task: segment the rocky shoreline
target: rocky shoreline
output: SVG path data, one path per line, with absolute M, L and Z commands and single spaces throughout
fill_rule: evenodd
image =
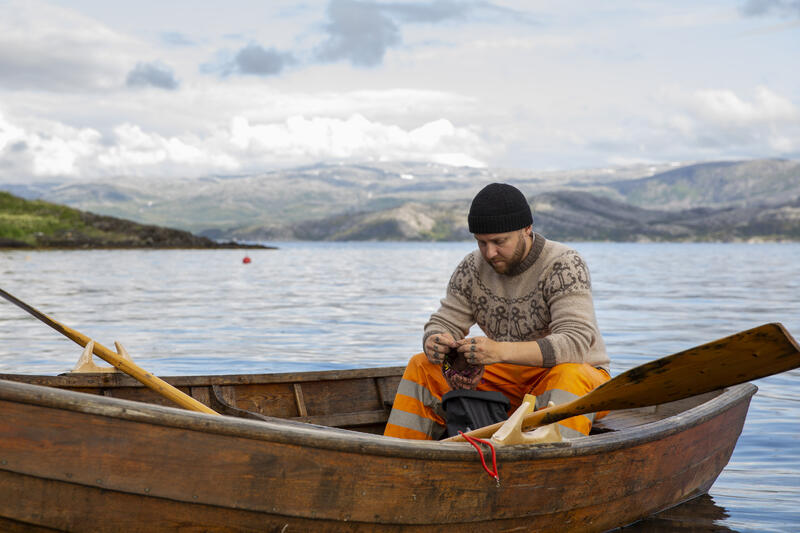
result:
M 195 235 L 189 232 L 155 225 L 145 225 L 119 218 L 96 214 L 42 201 L 28 201 L 6 193 L 0 193 L 0 249 L 23 249 L 28 250 L 51 249 L 261 249 L 274 249 L 274 247 L 235 241 L 220 242 L 207 237 Z

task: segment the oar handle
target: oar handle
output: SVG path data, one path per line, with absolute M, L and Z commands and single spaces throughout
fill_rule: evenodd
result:
M 185 409 L 211 414 L 218 415 L 217 412 L 151 373 L 143 369 L 131 361 L 124 359 L 118 354 L 95 341 L 93 353 L 162 396 L 171 400 Z M 89 339 L 82 335 L 80 340 L 70 337 L 84 347 Z
M 130 361 L 124 359 L 118 354 L 95 341 L 94 344 L 93 353 L 112 365 L 140 382 L 157 393 L 171 400 L 182 407 L 191 410 L 215 415 L 220 414 L 207 406 Z M 53 319 L 0 288 L 0 296 L 21 308 L 54 329 L 83 347 L 84 347 L 92 340 L 78 331 L 72 329 Z

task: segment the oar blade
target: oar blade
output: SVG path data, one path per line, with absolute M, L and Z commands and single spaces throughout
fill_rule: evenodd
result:
M 765 377 L 800 367 L 800 347 L 780 323 L 770 323 L 748 330 L 650 362 L 626 371 L 593 391 L 571 405 L 572 411 L 583 413 L 650 406 L 681 399 Z
M 772 375 L 800 367 L 800 346 L 780 323 L 771 323 L 754 328 L 638 366 L 623 373 L 583 396 L 570 402 L 543 409 L 527 415 L 522 425 L 525 430 L 555 422 L 578 415 L 604 411 L 652 406 L 682 399 Z M 466 434 L 475 437 L 487 437 L 500 427 L 499 423 L 472 431 Z M 460 436 L 445 440 L 462 440 Z

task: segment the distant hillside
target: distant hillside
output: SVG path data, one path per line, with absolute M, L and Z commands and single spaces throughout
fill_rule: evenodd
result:
M 680 210 L 660 210 L 646 209 L 586 193 L 574 191 L 561 191 L 533 197 L 534 225 L 538 231 L 553 239 L 570 241 L 593 240 L 622 241 L 749 241 L 800 240 L 800 197 L 782 204 L 769 207 L 696 208 Z
M 40 183 L 7 185 L 17 195 L 60 203 L 91 212 L 122 217 L 142 223 L 178 228 L 218 239 L 278 240 L 413 239 L 458 239 L 468 237 L 463 221 L 472 196 L 487 183 L 500 180 L 518 186 L 529 197 L 545 203 L 537 210 L 537 224 L 550 225 L 555 234 L 577 239 L 637 240 L 642 239 L 794 239 L 794 204 L 800 197 L 800 161 L 752 160 L 748 161 L 649 165 L 562 171 L 480 169 L 413 162 L 373 162 L 361 164 L 323 164 L 271 171 L 257 175 L 168 180 L 121 178 L 103 182 Z M 547 212 L 548 201 L 557 207 Z
M 0 189 L 28 199 L 41 199 L 96 213 L 120 217 L 143 223 L 179 228 L 197 233 L 212 230 L 218 235 L 226 235 L 227 230 L 247 226 L 279 226 L 352 213 L 372 212 L 395 208 L 407 203 L 452 202 L 468 202 L 479 189 L 493 181 L 507 181 L 517 185 L 529 195 L 562 188 L 566 185 L 578 188 L 604 183 L 610 179 L 635 179 L 673 168 L 669 165 L 652 166 L 640 165 L 610 169 L 596 169 L 548 172 L 457 167 L 428 163 L 374 163 L 365 164 L 323 164 L 271 171 L 251 176 L 226 176 L 191 179 L 160 180 L 122 177 L 100 182 L 67 182 L 0 185 Z
M 638 206 L 663 209 L 684 209 L 696 207 L 737 207 L 781 204 L 791 199 L 800 197 L 800 162 L 781 160 L 755 160 L 740 162 L 721 162 L 690 165 L 639 179 L 609 182 L 605 185 L 627 202 Z
M 529 200 L 534 213 L 534 229 L 551 239 L 567 241 L 597 240 L 602 241 L 731 241 L 766 240 L 800 240 L 800 198 L 784 205 L 767 208 L 726 208 L 720 209 L 698 208 L 676 211 L 643 209 L 623 202 L 580 191 L 556 191 L 535 196 Z M 468 203 L 448 203 L 430 204 L 408 203 L 396 208 L 375 212 L 349 214 L 282 226 L 249 226 L 230 232 L 236 239 L 260 241 L 305 240 L 371 240 L 375 241 L 408 240 L 424 241 L 437 240 L 467 240 L 472 238 L 466 226 Z
M 143 225 L 112 217 L 98 215 L 43 201 L 31 201 L 0 191 L 0 248 L 208 248 L 241 247 L 234 243 L 220 244 L 208 238 L 199 236 L 183 231 L 149 225 Z
M 374 212 L 350 213 L 287 225 L 249 226 L 225 232 L 231 238 L 244 241 L 284 241 L 299 240 L 322 241 L 345 241 L 349 240 L 362 241 L 443 241 L 464 240 L 472 237 L 466 226 L 466 209 L 461 203 L 431 204 L 408 203 L 395 208 Z M 214 231 L 206 235 L 215 236 Z

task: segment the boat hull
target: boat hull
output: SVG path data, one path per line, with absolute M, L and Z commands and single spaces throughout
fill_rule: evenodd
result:
M 482 470 L 477 453 L 466 443 L 414 442 L 284 420 L 252 420 L 195 413 L 173 408 L 0 380 L 0 515 L 10 524 L 67 531 L 374 531 L 450 531 L 455 527 L 463 531 L 603 531 L 625 525 L 706 492 L 727 463 L 743 426 L 754 385 L 736 386 L 667 418 L 564 443 L 498 449 L 500 486 Z

